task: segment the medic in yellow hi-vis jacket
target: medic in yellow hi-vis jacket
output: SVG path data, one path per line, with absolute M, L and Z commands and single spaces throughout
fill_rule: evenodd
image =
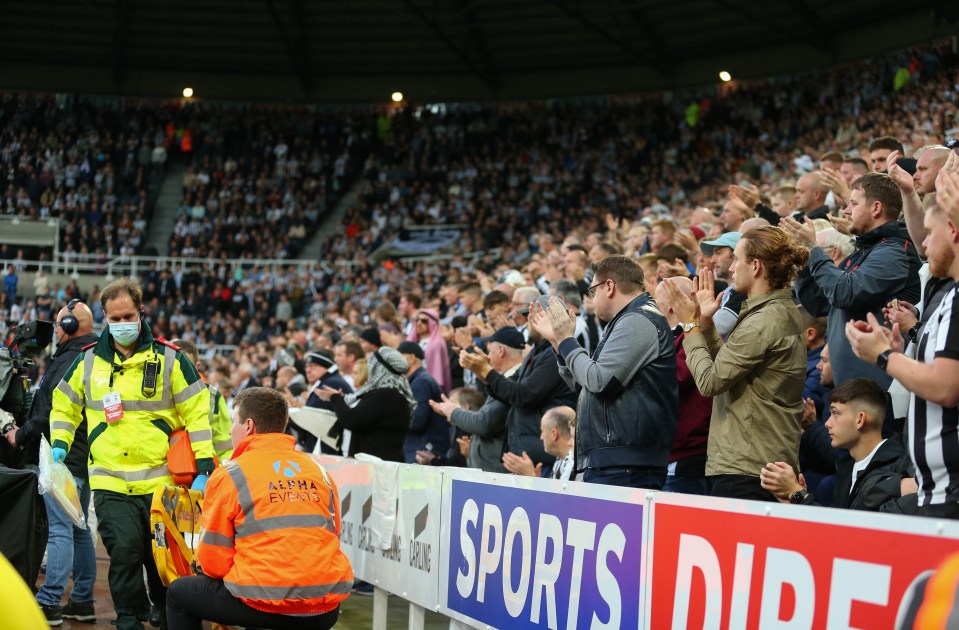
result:
M 165 607 L 165 589 L 159 579 L 150 550 L 149 512 L 152 493 L 156 488 L 174 483 L 166 465 L 170 432 L 181 429 L 188 431 L 197 461 L 198 476 L 193 489 L 202 489 L 214 466 L 210 414 L 211 396 L 192 363 L 173 345 L 153 338 L 148 326 L 142 323 L 142 290 L 137 282 L 123 277 L 107 286 L 100 296 L 109 327 L 94 345 L 86 348 L 54 391 L 51 418 L 51 440 L 55 458 L 62 458 L 70 447 L 85 409 L 90 447 L 89 471 L 100 532 L 111 559 L 109 579 L 119 630 L 142 630 L 141 619 L 149 612 L 141 571 L 146 565 L 151 599 L 162 611 Z
M 203 373 L 199 371 L 199 352 L 196 345 L 191 341 L 178 338 L 172 341 L 191 361 L 210 392 L 211 402 L 209 421 L 211 426 L 213 439 L 213 446 L 217 460 L 222 463 L 232 458 L 234 449 L 230 435 L 231 421 L 227 406 L 226 401 L 216 388 L 209 384 Z

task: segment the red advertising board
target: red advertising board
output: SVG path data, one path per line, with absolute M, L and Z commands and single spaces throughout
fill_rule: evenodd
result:
M 828 511 L 807 507 L 809 520 L 677 505 L 655 501 L 652 559 L 650 628 L 661 630 L 801 630 L 894 629 L 896 616 L 911 585 L 923 573 L 936 567 L 947 554 L 959 550 L 959 539 L 916 534 L 916 519 L 880 518 L 884 528 L 856 525 L 856 519 L 878 519 L 873 515 L 857 515 L 844 511 L 840 519 L 825 517 Z M 932 534 L 938 523 L 930 518 L 924 532 Z M 901 523 L 903 531 L 885 529 Z M 802 516 L 802 507 L 788 512 Z

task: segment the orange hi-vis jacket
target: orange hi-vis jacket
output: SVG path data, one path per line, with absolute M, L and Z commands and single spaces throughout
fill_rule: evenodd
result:
M 331 611 L 350 594 L 353 582 L 352 566 L 338 544 L 341 528 L 338 491 L 322 467 L 309 456 L 294 449 L 294 437 L 276 432 L 246 437 L 235 450 L 233 459 L 214 471 L 207 484 L 203 505 L 202 530 L 197 556 L 204 574 L 223 581 L 229 592 L 255 609 L 278 614 L 318 614 Z

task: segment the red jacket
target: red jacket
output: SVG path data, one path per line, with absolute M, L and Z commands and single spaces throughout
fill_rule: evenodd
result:
M 686 354 L 682 344 L 685 334 L 681 333 L 674 338 L 679 386 L 679 411 L 677 432 L 669 456 L 670 463 L 691 457 L 706 454 L 710 421 L 712 410 L 712 398 L 705 397 L 699 391 L 686 361 Z
M 307 455 L 294 449 L 294 437 L 282 434 L 269 433 L 249 436 L 235 450 L 233 459 L 214 472 L 208 482 L 204 499 L 201 537 L 197 557 L 205 575 L 222 580 L 233 595 L 255 609 L 278 614 L 318 614 L 332 610 L 349 595 L 353 582 L 352 567 L 338 545 L 341 526 L 337 489 L 320 465 Z

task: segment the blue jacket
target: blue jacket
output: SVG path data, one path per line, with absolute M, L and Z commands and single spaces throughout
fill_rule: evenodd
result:
M 825 345 L 807 351 L 807 357 L 806 380 L 803 395 L 803 399 L 812 398 L 816 405 L 817 419 L 824 421 L 828 418 L 828 414 L 824 415 L 824 402 L 826 394 L 830 388 L 823 386 L 821 382 L 821 373 L 818 367 L 822 351 Z
M 403 445 L 404 456 L 407 463 L 414 463 L 416 450 L 428 450 L 444 456 L 450 446 L 452 428 L 445 417 L 433 411 L 428 400 L 441 401 L 442 391 L 435 379 L 424 368 L 419 368 L 408 378 L 417 405 Z
M 845 334 L 845 324 L 851 320 L 864 320 L 870 311 L 883 322 L 882 308 L 894 297 L 915 304 L 921 298 L 919 272 L 922 263 L 905 227 L 896 221 L 890 221 L 856 238 L 856 250 L 837 267 L 820 246 L 812 248 L 807 265 L 799 272 L 795 287 L 795 293 L 803 307 L 815 317 L 827 315 L 827 339 L 830 346 L 830 357 L 835 383 L 839 384 L 856 377 L 869 377 L 886 390 L 891 383 L 891 377 L 875 365 L 866 363 L 855 356 Z

